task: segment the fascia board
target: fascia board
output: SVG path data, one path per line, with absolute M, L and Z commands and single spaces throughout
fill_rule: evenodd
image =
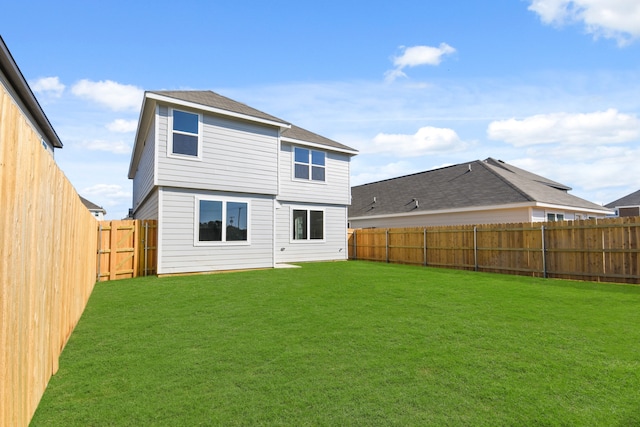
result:
M 579 211 L 591 213 L 609 214 L 614 213 L 614 210 L 607 208 L 603 207 L 602 209 L 588 208 L 566 205 L 560 205 L 548 203 L 535 202 L 535 207 L 541 207 L 553 209 Z
M 145 94 L 138 121 L 138 125 L 134 141 L 134 147 L 133 147 L 128 176 L 129 179 L 133 179 L 135 175 L 136 169 L 141 156 L 145 141 L 140 141 L 140 138 L 145 139 L 150 120 L 150 116 L 155 110 L 155 101 L 147 102 L 148 96 Z M 150 109 L 152 113 L 147 113 Z
M 248 115 L 208 106 L 193 102 L 178 99 L 154 93 L 148 93 L 145 97 L 164 103 L 186 107 L 191 109 L 204 111 L 216 114 L 240 119 L 274 126 L 284 129 L 290 128 L 292 126 L 287 123 L 269 120 Z
M 1 36 L 0 37 L 0 72 L 6 76 L 9 84 L 16 93 L 37 125 L 48 139 L 53 147 L 58 148 L 62 148 L 63 144 L 38 101 L 27 82 Z
M 352 155 L 357 155 L 359 151 L 355 150 L 351 150 L 334 147 L 327 145 L 316 143 L 285 137 L 281 137 L 281 141 L 298 145 L 306 146 L 323 149 L 324 150 L 333 151 L 347 154 Z
M 607 209 L 599 210 L 551 204 L 535 202 L 526 202 L 524 203 L 518 203 L 499 205 L 493 205 L 474 207 L 451 209 L 447 209 L 405 213 L 373 215 L 369 216 L 349 217 L 349 220 L 361 220 L 370 219 L 393 218 L 427 215 L 445 214 L 458 213 L 475 212 L 491 210 L 503 210 L 532 207 L 539 207 L 563 210 L 580 211 L 589 213 L 610 214 L 614 212 Z

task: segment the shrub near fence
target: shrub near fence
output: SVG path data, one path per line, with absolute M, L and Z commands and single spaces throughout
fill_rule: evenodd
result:
M 21 111 L 0 83 L 0 426 L 23 426 L 28 424 L 52 375 L 58 370 L 59 356 L 81 315 L 96 281 L 95 249 L 97 244 L 97 222 L 82 203 L 74 188 L 42 145 L 41 139 L 27 121 Z
M 640 217 L 628 217 L 593 220 L 535 223 L 528 223 L 392 229 L 359 229 L 350 231 L 349 242 L 349 259 L 356 259 L 452 268 L 491 272 L 582 280 L 614 282 L 640 284 Z

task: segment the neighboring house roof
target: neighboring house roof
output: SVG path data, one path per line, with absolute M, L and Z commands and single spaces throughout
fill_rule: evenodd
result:
M 610 208 L 630 206 L 640 206 L 640 190 L 632 193 L 614 201 L 607 204 L 606 207 Z
M 349 217 L 354 218 L 385 215 L 483 207 L 494 207 L 498 205 L 527 204 L 539 203 L 578 208 L 584 210 L 605 213 L 609 211 L 599 205 L 569 194 L 570 187 L 518 168 L 496 159 L 489 158 L 483 161 L 478 160 L 358 186 L 352 187 L 352 204 L 349 209 Z
M 105 209 L 86 199 L 81 196 L 79 196 L 82 202 L 88 210 L 97 212 L 101 212 L 106 215 L 106 211 Z
M 5 76 L 12 88 L 20 99 L 30 116 L 42 133 L 44 133 L 43 137 L 55 148 L 62 148 L 63 145 L 48 119 L 34 95 L 1 36 L 0 37 L 0 73 Z
M 321 148 L 334 150 L 350 154 L 357 154 L 357 150 L 291 124 L 281 119 L 211 91 L 146 91 L 142 106 L 129 171 L 129 178 L 133 179 L 144 145 L 144 141 L 140 141 L 149 125 L 154 105 L 158 102 L 163 102 L 229 116 L 244 120 L 252 121 L 280 128 L 282 140 L 295 143 L 300 143 Z

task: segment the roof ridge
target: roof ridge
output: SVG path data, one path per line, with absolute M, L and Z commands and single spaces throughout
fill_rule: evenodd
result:
M 241 107 L 240 109 L 236 108 L 229 108 L 229 106 L 223 106 L 219 105 L 214 107 L 222 110 L 232 112 L 244 114 L 248 116 L 259 118 L 268 118 L 268 120 L 274 120 L 290 126 L 292 124 L 288 121 L 284 120 L 271 114 L 251 106 L 243 102 L 231 98 L 211 90 L 149 90 L 145 92 L 171 97 L 182 101 L 189 101 L 208 106 L 213 106 L 189 99 L 185 98 L 186 95 L 200 94 L 201 96 L 206 95 L 212 95 L 215 97 L 221 98 L 223 102 Z M 241 111 L 243 107 L 247 111 Z M 179 94 L 184 96 L 177 95 Z
M 515 190 L 530 201 L 537 201 L 531 195 L 523 190 L 517 185 L 501 175 L 494 170 L 493 171 L 493 167 L 499 167 L 497 166 L 490 165 L 484 161 L 478 161 L 482 166 L 492 174 L 497 177 L 502 181 Z M 514 173 L 505 168 L 501 168 L 509 172 Z

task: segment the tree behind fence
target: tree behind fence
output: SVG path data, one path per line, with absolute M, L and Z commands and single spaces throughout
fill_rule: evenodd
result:
M 614 282 L 640 284 L 640 217 L 558 222 L 481 225 L 392 229 L 359 229 L 350 231 L 349 242 L 349 258 L 354 259 L 411 264 L 491 272 L 581 280 Z

